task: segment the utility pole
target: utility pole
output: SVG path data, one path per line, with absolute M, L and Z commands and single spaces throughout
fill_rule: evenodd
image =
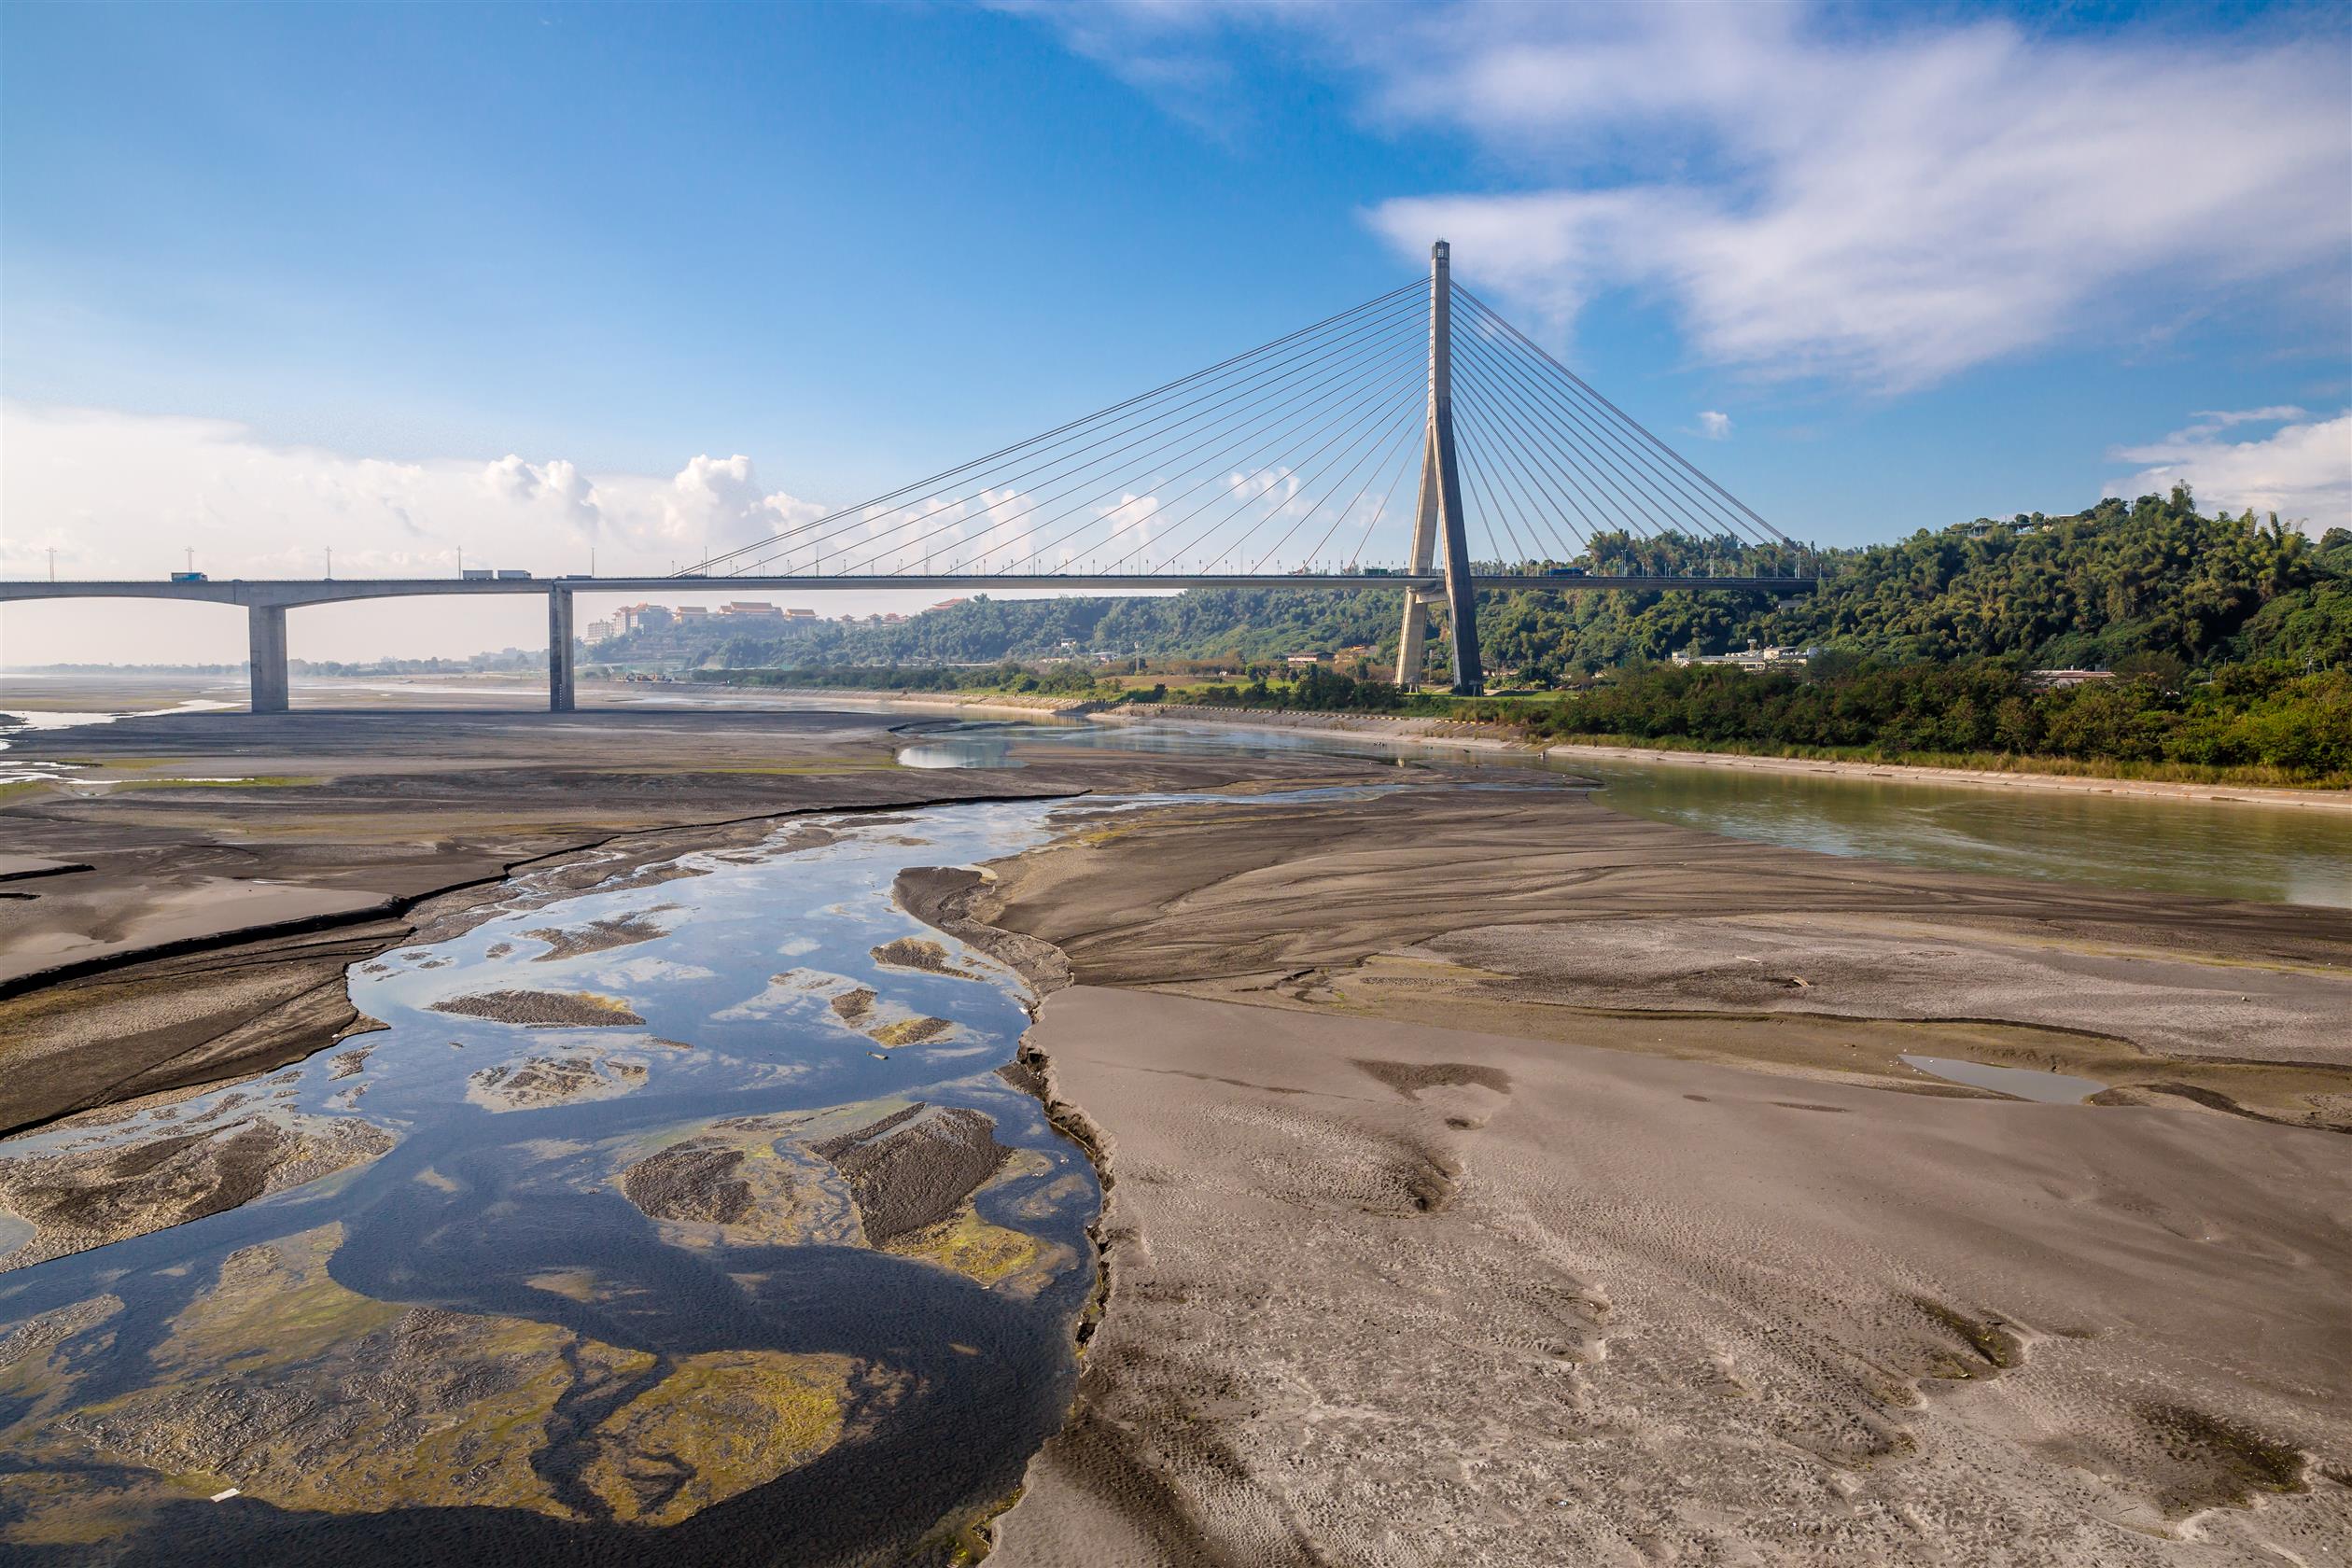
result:
M 326 546 L 325 551 L 326 567 L 325 576 L 328 581 L 332 581 L 332 553 L 331 546 Z
M 187 572 L 193 573 L 193 552 L 192 547 L 186 547 Z
M 55 573 L 55 563 L 56 548 L 48 546 L 49 570 L 49 580 L 52 582 L 56 581 Z
M 1476 599 L 1465 529 L 1452 419 L 1451 386 L 1449 245 L 1440 239 L 1432 249 L 1426 433 L 1409 571 L 1416 576 L 1429 571 L 1441 535 L 1446 552 L 1444 598 L 1449 608 L 1453 690 L 1457 694 L 1477 694 L 1484 689 L 1475 620 Z M 1397 685 L 1408 688 L 1419 681 L 1429 608 L 1438 596 L 1408 586 L 1396 674 Z

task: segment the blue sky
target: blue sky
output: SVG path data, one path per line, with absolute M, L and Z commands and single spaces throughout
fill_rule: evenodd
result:
M 160 572 L 185 541 L 222 573 L 287 571 L 329 542 L 346 570 L 421 571 L 455 543 L 562 570 L 593 541 L 604 566 L 662 567 L 697 531 L 730 540 L 1018 438 L 1352 303 L 1412 276 L 1437 231 L 1454 242 L 1458 273 L 1767 516 L 1798 536 L 1847 543 L 2012 510 L 2072 510 L 2157 473 L 2328 525 L 2352 510 L 2352 37 L 2344 9 L 1605 7 L 1134 0 L 1088 6 L 63 6 L 0 7 L 0 393 L 7 399 L 0 570 Z

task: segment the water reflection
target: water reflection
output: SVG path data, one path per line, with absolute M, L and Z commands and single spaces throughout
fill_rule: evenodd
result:
M 2043 1103 L 2078 1104 L 2107 1087 L 2105 1084 L 2080 1077 L 2043 1071 L 1995 1066 L 1959 1059 L 1904 1054 L 1899 1058 L 1907 1065 L 1935 1077 Z
M 1734 836 L 1821 852 L 1972 872 L 2290 903 L 2352 907 L 2352 815 L 2303 808 L 2048 791 L 1940 786 L 1885 779 L 1667 765 L 1637 766 L 1605 762 L 1577 765 L 1604 782 L 1606 803 L 1620 810 Z
M 525 1562 L 900 1561 L 922 1533 L 1003 1496 L 1068 1404 L 1073 1319 L 1091 1287 L 1092 1169 L 998 1072 L 1028 1022 L 1018 979 L 898 909 L 891 886 L 902 866 L 984 861 L 1038 841 L 1048 805 L 1015 803 L 789 822 L 763 841 L 640 866 L 616 857 L 596 887 L 553 869 L 504 889 L 504 909 L 466 933 L 402 947 L 352 973 L 353 1001 L 388 1028 L 261 1080 L 13 1141 L 12 1162 L 47 1160 L 50 1190 L 87 1179 L 100 1207 L 157 1160 L 188 1160 L 192 1178 L 243 1165 L 261 1195 L 223 1211 L 0 1275 L 0 1549 L 105 1538 L 105 1560 L 357 1561 L 384 1555 Z M 20 1225 L 0 1233 L 0 1252 L 35 1239 Z M 290 1148 L 287 1191 L 266 1162 Z
M 922 739 L 923 766 L 1015 766 L 1023 750 L 1040 747 L 1260 755 L 1309 752 L 1442 761 L 1449 765 L 1569 772 L 1601 780 L 1605 803 L 1617 810 L 1727 835 L 1824 853 L 1969 872 L 2290 903 L 2352 908 L 2352 814 L 2264 805 L 2037 790 L 1965 787 L 1871 777 L 1644 763 L 1453 747 L 1437 752 L 1337 732 L 1158 721 L 1116 723 L 1061 722 L 963 725 Z

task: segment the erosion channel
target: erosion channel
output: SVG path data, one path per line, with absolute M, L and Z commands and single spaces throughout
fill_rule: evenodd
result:
M 890 893 L 902 867 L 965 864 L 1018 851 L 1042 836 L 1046 802 L 789 819 L 752 841 L 643 864 L 617 855 L 602 881 L 529 875 L 507 884 L 491 917 L 355 967 L 353 1003 L 385 1027 L 258 1081 L 86 1113 L 11 1144 L 0 1205 L 21 1217 L 0 1243 L 0 1556 L 21 1561 L 641 1561 L 651 1529 L 671 1563 L 893 1561 L 950 1554 L 1063 1417 L 1073 1379 L 1073 1329 L 1095 1281 L 1086 1229 L 1100 1197 L 1085 1157 L 1047 1125 L 1036 1099 L 1001 1078 L 1028 1020 L 1018 976 L 903 913 Z

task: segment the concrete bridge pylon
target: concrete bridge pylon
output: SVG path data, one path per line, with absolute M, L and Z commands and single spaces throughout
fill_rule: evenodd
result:
M 1479 694 L 1483 690 L 1483 674 L 1477 630 L 1473 565 L 1468 550 L 1453 423 L 1449 245 L 1442 239 L 1433 244 L 1430 280 L 1430 326 L 1425 429 L 1416 517 L 1408 569 L 1417 575 L 1430 571 L 1440 538 L 1445 551 L 1443 600 L 1448 608 L 1451 654 L 1451 690 L 1458 694 Z M 1430 611 L 1440 596 L 1422 589 L 1407 589 L 1395 681 L 1408 690 L 1420 682 Z

